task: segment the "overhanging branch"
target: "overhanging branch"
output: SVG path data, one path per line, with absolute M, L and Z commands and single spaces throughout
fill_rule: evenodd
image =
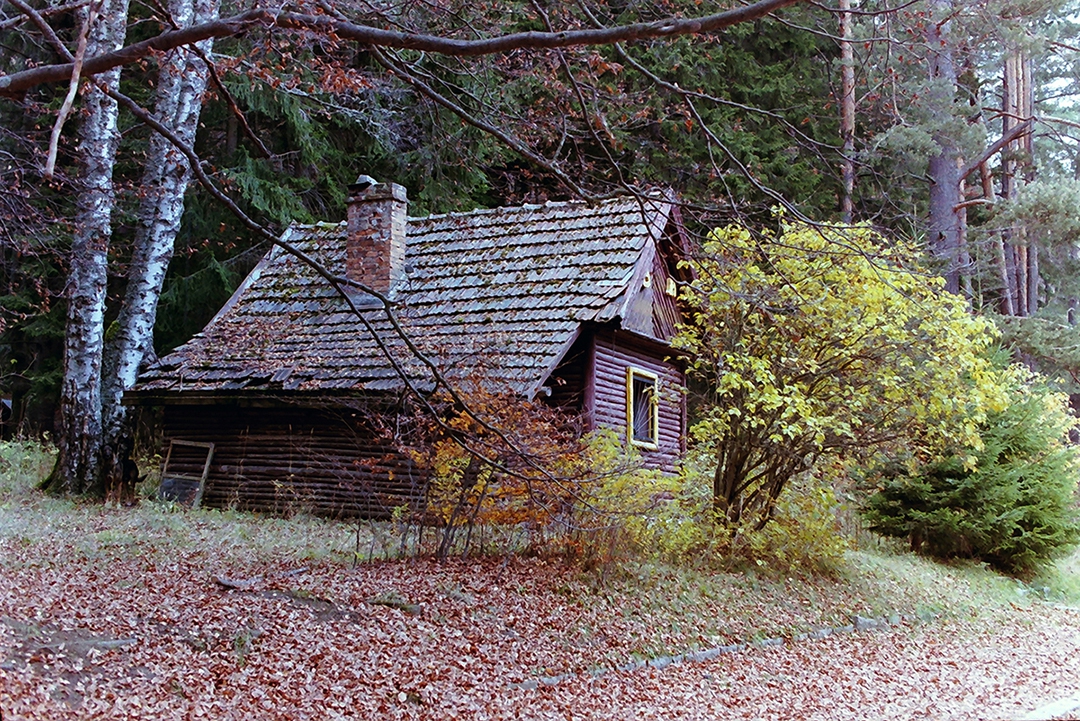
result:
M 959 177 L 961 182 L 965 179 L 981 165 L 999 152 L 1010 143 L 1030 132 L 1034 122 L 1034 118 L 1028 118 L 1023 122 L 1013 127 L 986 150 L 981 156 L 966 164 L 960 171 Z
M 258 28 L 276 28 L 312 32 L 375 47 L 418 50 L 460 57 L 490 55 L 521 49 L 547 49 L 580 46 L 608 45 L 613 43 L 712 32 L 763 17 L 777 10 L 807 0 L 760 0 L 754 3 L 699 18 L 669 18 L 649 23 L 637 23 L 606 28 L 571 30 L 556 32 L 525 32 L 471 40 L 389 30 L 356 24 L 332 17 L 286 12 L 274 9 L 255 9 L 230 17 L 177 30 L 171 30 L 112 52 L 85 59 L 81 75 L 92 76 L 114 68 L 136 62 L 148 56 L 205 40 L 236 36 Z M 61 82 L 72 77 L 72 63 L 63 63 L 38 67 L 0 77 L 0 95 L 15 95 L 40 84 Z

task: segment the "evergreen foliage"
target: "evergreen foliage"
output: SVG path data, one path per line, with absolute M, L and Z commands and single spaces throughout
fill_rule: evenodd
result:
M 1076 505 L 1078 452 L 1065 441 L 1076 422 L 1067 412 L 1063 397 L 1028 379 L 1012 388 L 1012 403 L 1004 409 L 990 414 L 981 425 L 982 450 L 976 451 L 973 465 L 960 452 L 914 468 L 911 464 L 895 463 L 879 469 L 870 479 L 878 484 L 877 491 L 867 499 L 863 512 L 872 530 L 888 536 L 910 539 L 913 549 L 938 558 L 973 558 L 1010 573 L 1024 574 L 1080 540 L 1080 517 Z
M 1041 315 L 1036 317 L 1022 318 L 1000 316 L 995 318 L 1002 331 L 1002 341 L 1015 351 L 1025 362 L 1038 370 L 1055 389 L 1070 395 L 1080 393 L 1080 327 Z
M 1074 307 L 1080 295 L 1080 255 L 1077 244 L 1080 239 L 1080 215 L 1076 212 L 1080 204 L 1080 180 L 1068 178 L 1049 178 L 1020 185 L 1014 198 L 1000 204 L 993 214 L 989 226 L 990 232 L 1004 232 L 1014 228 L 1023 229 L 1016 241 L 1037 249 L 1040 260 L 1040 276 L 1044 285 L 1040 316 L 1064 318 L 1070 305 Z

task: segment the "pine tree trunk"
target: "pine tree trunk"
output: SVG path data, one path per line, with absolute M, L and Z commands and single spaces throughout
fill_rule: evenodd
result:
M 956 163 L 956 147 L 949 141 L 939 141 L 942 152 L 930 160 L 929 173 L 932 179 L 930 194 L 929 242 L 932 254 L 937 259 L 946 283 L 946 290 L 959 294 L 961 284 L 960 251 L 962 243 L 962 229 L 956 208 L 961 202 L 959 191 L 959 175 Z
M 126 428 L 127 410 L 121 403 L 123 393 L 134 385 L 139 367 L 153 357 L 153 331 L 160 294 L 184 210 L 184 198 L 192 173 L 186 158 L 162 136 L 155 134 L 150 138 L 132 259 L 129 266 L 127 289 L 118 320 L 118 332 L 106 350 L 102 400 L 105 458 L 114 460 L 130 431 Z M 187 145 L 194 143 L 208 77 L 207 65 L 193 52 L 182 48 L 167 54 L 161 61 L 155 108 L 155 116 Z M 179 27 L 208 21 L 217 16 L 217 0 L 171 0 L 168 10 Z M 197 45 L 206 55 L 211 52 L 212 40 Z
M 80 192 L 77 201 L 67 291 L 68 309 L 64 348 L 64 373 L 61 387 L 60 414 L 56 439 L 58 448 L 57 464 L 44 486 L 51 492 L 71 494 L 100 494 L 100 448 L 102 433 L 101 406 L 101 367 L 108 254 L 114 198 L 112 176 L 119 139 L 117 105 L 96 86 L 89 85 L 84 97 L 85 115 L 79 131 Z M 125 39 L 128 0 L 104 0 L 96 22 L 88 36 L 87 55 L 92 56 L 119 48 Z M 96 81 L 113 88 L 119 85 L 119 68 L 97 76 Z
M 1025 317 L 1034 314 L 1038 307 L 1039 269 L 1038 247 L 1034 245 L 1028 245 L 1025 240 L 1027 235 L 1023 227 L 1005 229 L 1002 234 L 1008 266 L 1005 294 L 1007 300 L 1015 300 L 1012 309 L 1016 316 Z M 1033 114 L 1033 87 L 1031 63 L 1020 50 L 1014 50 L 1005 59 L 1003 73 L 1002 98 L 1002 133 L 1006 134 Z M 1028 133 L 1008 144 L 1002 155 L 1002 200 L 1015 200 L 1018 188 L 1017 174 L 1021 169 L 1018 158 L 1025 162 L 1024 180 L 1030 183 L 1034 178 L 1031 160 L 1033 153 L 1032 135 Z
M 1034 86 L 1032 61 L 1025 53 L 1021 52 L 1019 62 L 1020 73 L 1019 94 L 1021 118 L 1026 119 L 1034 117 Z M 1026 290 L 1028 314 L 1033 315 L 1038 309 L 1038 291 L 1040 282 L 1039 267 L 1039 250 L 1033 239 L 1034 234 L 1026 234 L 1029 240 L 1027 264 L 1027 285 Z M 1025 182 L 1029 183 L 1035 180 L 1034 150 L 1033 143 L 1034 133 L 1028 132 L 1020 140 L 1025 160 Z
M 959 293 L 961 286 L 961 249 L 964 244 L 962 224 L 959 211 L 962 201 L 959 168 L 960 153 L 953 138 L 943 132 L 936 132 L 933 138 L 940 152 L 930 158 L 928 171 L 931 179 L 929 217 L 929 242 L 931 252 L 938 261 L 949 292 Z M 951 15 L 952 3 L 948 0 L 933 0 L 934 16 L 939 21 L 928 24 L 927 45 L 929 50 L 931 79 L 937 80 L 950 93 L 942 112 L 952 112 L 949 104 L 954 96 L 958 78 L 949 38 L 949 23 L 946 19 Z
M 995 259 L 1003 289 L 1003 293 L 999 309 L 1002 314 L 1009 316 L 1015 315 L 1016 311 L 1012 285 L 1009 272 L 1009 266 L 1005 255 L 1012 250 L 1006 248 L 1003 237 L 999 234 L 994 238 L 995 248 Z

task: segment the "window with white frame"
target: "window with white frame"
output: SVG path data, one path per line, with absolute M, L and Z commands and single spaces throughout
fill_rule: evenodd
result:
M 627 369 L 626 391 L 627 395 L 627 437 L 634 445 L 654 449 L 658 446 L 658 404 L 657 400 L 658 378 L 655 374 L 631 367 Z

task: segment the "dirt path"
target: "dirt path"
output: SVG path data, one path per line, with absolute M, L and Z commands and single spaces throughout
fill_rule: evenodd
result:
M 583 597 L 565 590 L 568 574 L 548 565 L 440 566 L 410 563 L 375 565 L 350 571 L 329 564 L 277 583 L 264 579 L 241 591 L 215 584 L 204 564 L 115 554 L 68 564 L 56 559 L 26 558 L 22 548 L 11 541 L 0 553 L 0 704 L 4 719 L 380 719 L 385 718 L 696 719 L 1009 719 L 1080 690 L 1080 612 L 1037 604 L 985 615 L 974 622 L 942 621 L 730 653 L 710 661 L 590 676 L 589 669 L 613 668 L 641 651 L 640 639 L 662 618 L 636 613 L 634 598 Z M 708 640 L 672 627 L 668 643 L 673 652 Z M 518 685 L 554 674 L 571 674 L 557 685 L 523 689 Z M 254 569 L 233 568 L 228 575 L 240 579 Z
M 568 712 L 588 718 L 823 719 L 1019 719 L 1031 710 L 1080 691 L 1080 612 L 1050 610 L 1027 613 L 992 631 L 954 623 L 827 638 L 726 656 L 710 662 L 571 683 L 564 688 L 545 689 L 528 703 L 536 712 L 551 709 L 553 718 Z

